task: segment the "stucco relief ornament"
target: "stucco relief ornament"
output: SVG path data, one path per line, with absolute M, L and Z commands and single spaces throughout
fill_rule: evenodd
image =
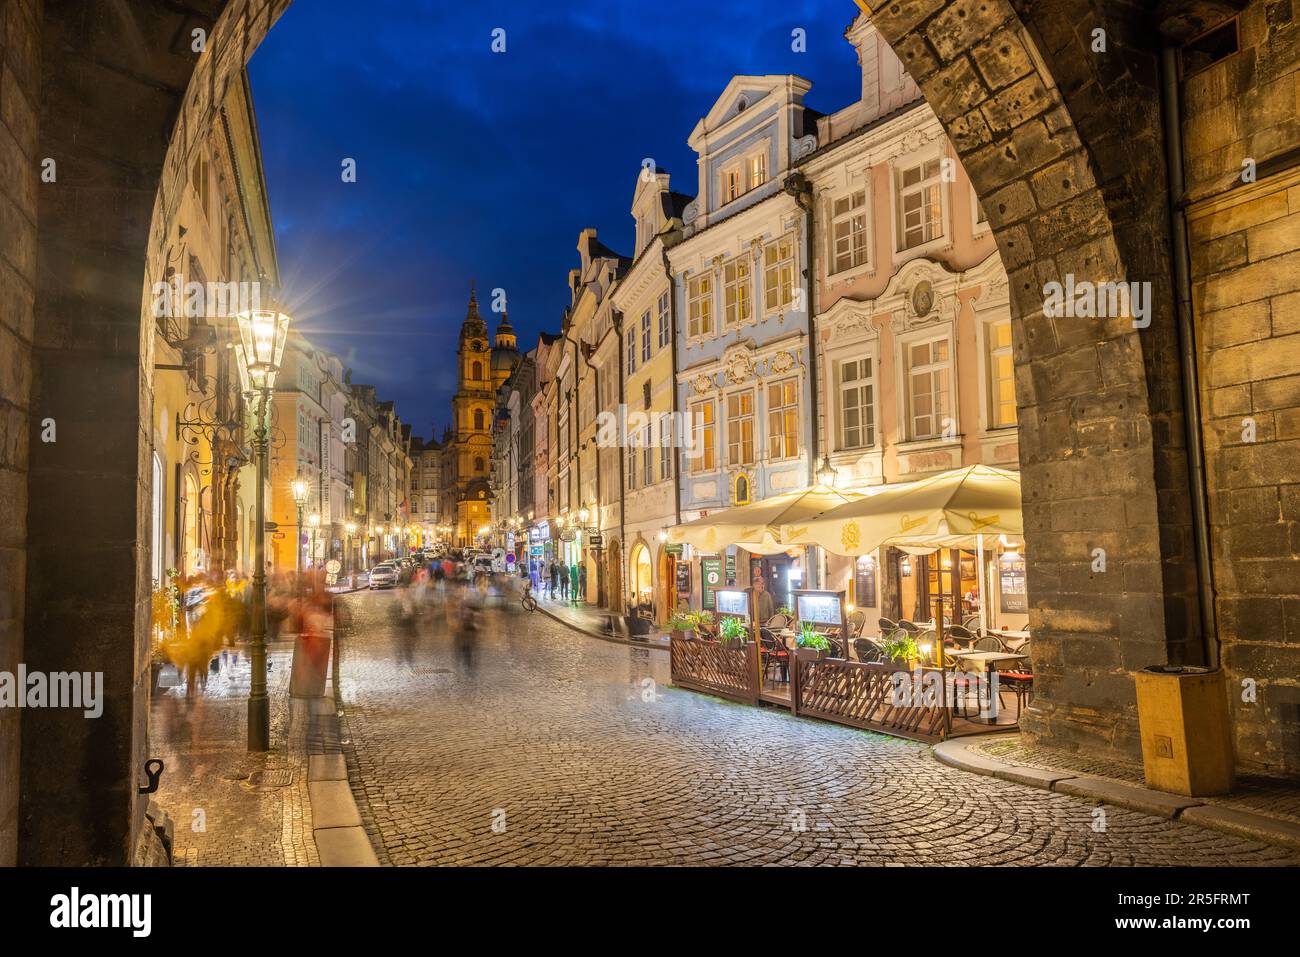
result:
M 698 201 L 692 201 L 686 205 L 683 211 L 682 218 L 684 224 L 688 225 L 694 222 L 698 216 Z
M 701 374 L 694 379 L 693 387 L 697 395 L 704 395 L 710 392 L 713 387 L 713 381 L 709 375 Z
M 794 144 L 794 155 L 797 160 L 807 156 L 816 151 L 818 145 L 817 138 L 814 134 L 810 134 L 796 140 Z
M 727 379 L 734 384 L 740 384 L 748 380 L 753 375 L 754 367 L 752 359 L 744 354 L 735 356 L 729 363 L 726 372 Z
M 911 291 L 910 302 L 914 315 L 919 318 L 929 315 L 935 304 L 935 297 L 932 284 L 929 280 L 922 280 L 915 285 Z
M 793 368 L 795 364 L 795 358 L 787 351 L 782 351 L 775 354 L 771 359 L 769 365 L 770 372 L 773 374 L 781 374 Z

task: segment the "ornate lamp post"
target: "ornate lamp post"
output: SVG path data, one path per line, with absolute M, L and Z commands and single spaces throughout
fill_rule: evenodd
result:
M 266 646 L 265 501 L 265 491 L 270 424 L 270 400 L 286 341 L 291 317 L 277 311 L 256 310 L 237 315 L 240 338 L 236 353 L 242 390 L 247 397 L 257 399 L 253 440 L 256 466 L 254 562 L 251 601 L 251 684 L 248 705 L 247 740 L 249 752 L 269 751 L 269 702 L 266 685 L 267 655 Z
M 309 495 L 309 486 L 306 480 L 299 476 L 290 483 L 292 496 L 296 506 L 297 518 L 295 529 L 296 549 L 295 570 L 299 596 L 301 596 L 302 564 L 302 555 L 304 546 L 303 511 Z

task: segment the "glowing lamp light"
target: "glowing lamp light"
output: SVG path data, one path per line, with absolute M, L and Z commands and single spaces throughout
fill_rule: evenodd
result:
M 246 392 L 269 390 L 273 388 L 275 377 L 281 363 L 291 318 L 282 312 L 262 310 L 240 312 L 236 317 L 240 335 L 236 350 L 242 389 Z
M 292 496 L 296 505 L 300 508 L 306 503 L 309 492 L 309 485 L 303 478 L 296 478 L 290 482 Z
M 309 516 L 308 524 L 314 528 L 319 527 L 321 523 L 321 518 L 319 514 L 313 514 Z

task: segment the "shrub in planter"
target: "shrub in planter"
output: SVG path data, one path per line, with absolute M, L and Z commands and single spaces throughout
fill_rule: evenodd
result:
M 830 644 L 826 637 L 819 632 L 810 623 L 804 622 L 801 627 L 796 637 L 796 645 L 799 650 L 810 652 L 815 657 L 823 657 L 830 651 Z
M 913 634 L 900 628 L 893 631 L 882 639 L 881 644 L 884 659 L 888 662 L 903 664 L 910 669 L 921 656 L 920 648 Z
M 725 644 L 743 644 L 748 638 L 748 630 L 740 619 L 728 617 L 722 619 L 719 626 L 719 640 Z

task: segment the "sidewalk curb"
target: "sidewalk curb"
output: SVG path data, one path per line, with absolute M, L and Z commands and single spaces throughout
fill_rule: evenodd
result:
M 318 718 L 327 733 L 321 735 L 322 750 L 308 755 L 308 799 L 310 803 L 314 839 L 321 867 L 376 867 L 380 865 L 365 829 L 348 780 L 345 757 L 339 744 L 340 734 L 339 719 L 332 672 L 326 678 L 323 695 L 311 700 L 312 714 Z M 331 638 L 331 655 L 337 655 L 337 645 Z
M 972 750 L 971 746 L 992 739 L 992 734 L 946 740 L 933 746 L 932 751 L 936 761 L 955 769 L 997 778 L 1086 800 L 1091 803 L 1103 803 L 1223 832 L 1269 844 L 1300 850 L 1300 824 L 1247 811 L 1218 805 L 1212 801 L 1172 794 L 1109 779 L 1063 771 L 1051 771 L 1003 762 Z
M 634 647 L 669 652 L 668 643 L 655 640 L 638 641 L 596 631 L 582 627 L 567 619 L 547 609 L 542 603 L 538 602 L 536 607 L 537 611 L 579 633 L 604 641 Z

